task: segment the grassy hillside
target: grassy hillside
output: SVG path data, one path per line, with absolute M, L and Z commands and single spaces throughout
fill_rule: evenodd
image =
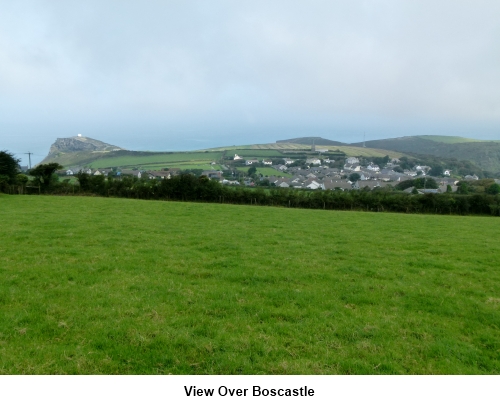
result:
M 147 168 L 168 166 L 173 167 L 179 167 L 180 164 L 187 165 L 209 164 L 210 162 L 219 160 L 222 155 L 220 152 L 184 152 L 172 153 L 122 152 L 118 152 L 113 156 L 103 158 L 92 162 L 88 165 L 94 168 L 113 167 L 134 167 L 139 166 Z
M 344 143 L 327 139 L 320 137 L 299 137 L 301 138 L 296 138 L 284 140 L 279 140 L 275 142 L 278 143 L 291 143 L 307 145 L 331 145 L 329 146 L 336 145 L 338 146 L 343 145 L 347 145 Z
M 89 151 L 81 151 L 79 152 L 66 152 L 68 153 L 61 152 L 57 154 L 57 156 L 52 155 L 45 158 L 39 163 L 43 164 L 55 162 L 60 163 L 64 167 L 81 166 L 86 165 L 94 161 L 105 158 L 115 155 L 115 152 Z
M 150 152 L 130 151 L 92 152 L 88 151 L 61 153 L 50 159 L 46 158 L 43 162 L 55 161 L 66 167 L 82 166 L 94 168 L 102 168 L 117 167 L 126 168 L 139 167 L 143 169 L 157 169 L 168 167 L 209 169 L 212 161 L 219 161 L 225 150 L 228 157 L 236 153 L 247 159 L 256 158 L 293 156 L 293 152 L 310 151 L 310 147 L 304 145 L 280 143 L 281 144 L 261 144 L 215 148 L 205 150 L 188 152 Z M 391 157 L 401 157 L 402 153 L 386 150 L 365 148 L 353 146 L 328 146 L 322 146 L 331 150 L 339 150 L 349 156 L 369 156 L 382 157 L 387 155 Z
M 324 148 L 333 151 L 339 150 L 349 156 L 366 156 L 383 157 L 388 155 L 392 158 L 404 156 L 404 153 L 378 148 L 368 148 L 352 145 L 343 145 L 339 146 L 325 145 L 315 145 L 319 149 Z M 207 149 L 210 151 L 221 151 L 225 150 L 232 153 L 238 153 L 232 151 L 246 151 L 254 149 L 262 150 L 263 149 L 282 151 L 285 156 L 287 151 L 298 151 L 302 150 L 307 151 L 311 150 L 310 146 L 299 144 L 276 143 L 274 144 L 260 144 L 217 148 Z
M 371 148 L 380 148 L 409 153 L 424 155 L 430 155 L 445 158 L 454 158 L 458 160 L 466 160 L 471 162 L 483 169 L 495 173 L 500 172 L 500 143 L 495 141 L 479 141 L 467 142 L 457 141 L 457 137 L 449 137 L 453 138 L 447 142 L 438 139 L 446 137 L 418 136 L 407 137 L 387 139 L 381 140 L 367 141 L 366 145 Z
M 335 374 L 499 374 L 500 278 L 498 248 L 498 226 L 496 218 L 382 214 L 329 211 L 310 211 L 246 206 L 72 197 L 0 196 L 0 374 L 117 374 L 261 374 Z
M 481 142 L 485 142 L 480 140 L 470 138 L 466 138 L 455 136 L 430 135 L 421 135 L 416 137 L 429 140 L 436 142 L 446 143 L 449 144 L 460 143 Z

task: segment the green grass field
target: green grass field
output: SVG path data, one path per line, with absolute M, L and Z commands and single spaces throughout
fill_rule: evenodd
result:
M 212 148 L 208 151 L 227 151 L 226 155 L 229 156 L 234 153 L 241 152 L 241 156 L 245 158 L 258 157 L 272 156 L 280 151 L 284 151 L 282 156 L 287 156 L 286 151 L 290 150 L 299 151 L 303 150 L 307 152 L 311 150 L 310 145 L 282 143 L 275 143 L 273 144 L 265 144 L 243 145 L 228 147 Z M 329 145 L 325 146 L 319 145 L 315 145 L 319 148 L 325 148 L 331 151 L 339 150 L 350 156 L 359 156 L 382 157 L 387 155 L 391 158 L 405 156 L 404 153 L 381 149 L 371 148 L 366 148 L 355 146 L 336 146 Z M 257 154 L 259 151 L 266 154 Z M 248 151 L 252 149 L 252 153 Z
M 246 159 L 260 158 L 260 159 L 268 157 L 284 157 L 281 151 L 274 149 L 238 149 L 232 150 L 227 152 L 227 156 L 234 156 L 235 153 L 242 157 Z
M 381 374 L 496 374 L 500 373 L 500 262 L 497 218 L 385 214 L 152 201 L 84 197 L 10 196 L 0 194 L 0 373 L 5 374 Z
M 195 161 L 187 163 L 185 162 L 166 163 L 154 165 L 141 165 L 141 169 L 146 170 L 160 170 L 166 167 L 171 168 L 177 168 L 183 170 L 191 169 L 214 170 L 218 170 L 222 168 L 219 164 L 211 165 L 211 160 L 207 161 Z
M 222 152 L 183 152 L 181 153 L 173 153 L 163 154 L 161 153 L 149 155 L 128 155 L 104 158 L 94 161 L 89 165 L 93 168 L 120 167 L 138 166 L 159 167 L 172 166 L 179 167 L 179 164 L 183 164 L 188 165 L 194 163 L 195 164 L 208 164 L 212 161 L 220 159 Z
M 476 139 L 460 137 L 458 136 L 450 136 L 430 135 L 424 135 L 420 136 L 417 136 L 420 138 L 437 142 L 440 142 L 450 144 L 461 143 L 482 142 L 500 142 L 500 141 L 488 141 Z

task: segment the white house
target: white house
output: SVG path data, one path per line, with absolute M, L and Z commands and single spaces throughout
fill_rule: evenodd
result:
M 246 160 L 245 164 L 247 165 L 251 165 L 255 163 L 258 163 L 258 160 L 251 159 L 253 160 Z
M 221 181 L 220 182 L 220 183 L 228 185 L 240 185 L 240 183 L 239 182 L 235 180 L 236 181 L 232 181 L 225 179 Z
M 169 171 L 165 171 L 161 170 L 162 171 L 151 171 L 147 172 L 147 174 L 150 179 L 155 179 L 153 178 L 160 179 L 169 179 L 171 178 L 171 174 Z
M 314 190 L 321 188 L 322 188 L 322 185 L 319 183 L 313 180 L 307 183 L 306 188 Z
M 235 153 L 233 161 L 234 160 L 243 160 L 243 158 L 236 154 Z
M 74 173 L 71 169 L 67 169 L 69 170 L 66 170 L 66 175 L 69 176 L 70 176 L 74 175 Z
M 294 162 L 294 160 L 285 158 L 284 157 L 284 161 L 285 165 L 293 164 Z
M 345 164 L 344 167 L 345 170 L 355 171 L 356 172 L 361 171 L 361 166 L 357 164 Z
M 355 164 L 359 163 L 359 159 L 355 157 L 348 157 L 346 161 L 347 164 Z
M 408 176 L 414 177 L 418 175 L 417 174 L 415 171 L 404 170 L 404 174 Z
M 381 170 L 380 169 L 379 166 L 373 163 L 371 163 L 367 166 L 367 170 L 373 171 L 377 172 Z
M 306 160 L 306 164 L 311 164 L 315 165 L 315 164 L 319 165 L 321 164 L 321 160 L 317 158 L 311 158 Z
M 272 163 L 272 160 L 262 160 L 262 163 L 265 165 L 272 165 L 273 161 Z

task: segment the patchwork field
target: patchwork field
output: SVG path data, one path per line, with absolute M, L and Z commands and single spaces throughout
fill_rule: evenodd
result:
M 207 149 L 210 151 L 227 151 L 227 154 L 241 152 L 242 156 L 246 158 L 251 154 L 254 156 L 273 156 L 281 150 L 286 151 L 292 150 L 297 151 L 303 150 L 306 151 L 311 151 L 311 146 L 301 144 L 279 143 L 272 143 L 266 144 L 242 145 Z M 398 158 L 405 155 L 403 153 L 377 148 L 366 148 L 357 146 L 329 145 L 325 146 L 319 145 L 315 145 L 319 148 L 324 148 L 333 151 L 339 150 L 349 156 L 383 157 L 387 155 L 391 158 Z M 260 149 L 264 154 L 257 154 Z M 250 150 L 255 150 L 255 152 L 247 152 Z
M 499 374 L 500 368 L 500 256 L 498 252 L 498 218 L 381 214 L 264 207 L 76 197 L 10 196 L 0 194 L 0 374 L 184 374 Z
M 90 167 L 95 168 L 118 167 L 125 167 L 140 166 L 146 168 L 160 168 L 168 166 L 175 167 L 179 167 L 180 165 L 189 166 L 209 165 L 212 161 L 221 159 L 222 152 L 180 152 L 178 153 L 133 154 L 125 154 L 122 156 L 114 156 L 102 158 L 91 163 Z

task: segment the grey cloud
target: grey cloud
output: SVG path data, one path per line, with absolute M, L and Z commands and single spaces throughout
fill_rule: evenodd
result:
M 31 125 L 52 134 L 50 127 L 65 131 L 82 126 L 96 132 L 94 136 L 117 133 L 132 138 L 138 127 L 155 140 L 184 128 L 194 131 L 209 143 L 216 144 L 219 135 L 234 133 L 244 144 L 252 131 L 262 134 L 259 142 L 274 141 L 273 131 L 279 129 L 292 135 L 294 130 L 346 134 L 367 130 L 374 136 L 408 135 L 423 131 L 486 137 L 495 136 L 500 114 L 500 78 L 497 72 L 500 60 L 499 26 L 500 3 L 493 1 L 466 2 L 448 1 L 353 1 L 349 2 L 231 1 L 19 1 L 0 5 L 0 107 L 10 134 L 28 131 Z

